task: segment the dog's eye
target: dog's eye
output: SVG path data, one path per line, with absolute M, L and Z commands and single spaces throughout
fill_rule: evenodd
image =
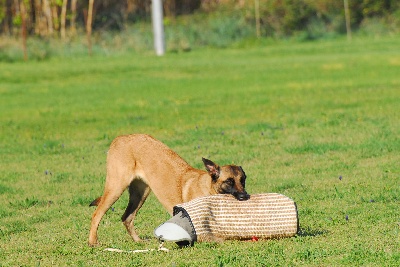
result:
M 230 178 L 226 180 L 225 183 L 231 186 L 235 185 L 234 184 L 234 180 L 231 178 Z

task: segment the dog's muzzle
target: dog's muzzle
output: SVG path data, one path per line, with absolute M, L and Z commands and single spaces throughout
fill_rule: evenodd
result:
M 240 201 L 248 200 L 251 197 L 246 193 L 248 192 L 236 192 L 233 194 L 236 199 Z

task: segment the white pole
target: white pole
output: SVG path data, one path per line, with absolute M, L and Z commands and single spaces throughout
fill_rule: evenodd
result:
M 155 51 L 158 56 L 160 56 L 164 55 L 165 51 L 164 29 L 163 26 L 163 13 L 162 0 L 152 0 L 152 19 L 153 27 L 154 39 L 154 43 Z

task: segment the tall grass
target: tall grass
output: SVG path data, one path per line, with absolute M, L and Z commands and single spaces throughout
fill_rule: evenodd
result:
M 399 261 L 400 202 L 399 169 L 400 153 L 398 104 L 400 79 L 398 71 L 400 65 L 399 38 L 386 37 L 378 39 L 355 39 L 350 43 L 340 39 L 309 43 L 281 42 L 241 45 L 248 48 L 202 49 L 183 54 L 169 53 L 160 59 L 148 54 L 126 53 L 119 55 L 63 59 L 55 58 L 43 61 L 0 63 L 0 156 L 0 261 L 2 266 L 105 266 L 397 266 Z M 301 231 L 297 237 L 287 239 L 249 242 L 202 243 L 190 248 L 180 249 L 174 244 L 166 244 L 170 253 L 153 252 L 138 254 L 122 254 L 106 252 L 102 248 L 138 249 L 157 248 L 157 242 L 153 236 L 153 229 L 170 217 L 152 195 L 139 212 L 136 224 L 140 237 L 151 239 L 144 243 L 133 243 L 119 220 L 128 201 L 125 194 L 104 217 L 99 230 L 100 248 L 88 248 L 87 242 L 90 219 L 93 210 L 87 205 L 103 192 L 106 152 L 111 141 L 116 136 L 135 132 L 148 133 L 163 141 L 195 167 L 202 168 L 201 157 L 207 157 L 221 164 L 233 163 L 242 165 L 248 177 L 247 188 L 248 193 L 277 192 L 293 198 L 298 204 Z

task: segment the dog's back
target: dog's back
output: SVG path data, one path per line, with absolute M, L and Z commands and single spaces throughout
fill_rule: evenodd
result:
M 204 186 L 200 185 L 198 180 L 201 175 L 207 175 L 207 171 L 197 170 L 192 167 L 175 152 L 163 143 L 146 134 L 133 134 L 120 136 L 115 139 L 110 146 L 107 158 L 107 176 L 114 176 L 115 169 L 124 170 L 127 174 L 127 180 L 126 184 L 130 184 L 132 180 L 138 178 L 148 185 L 166 209 L 172 214 L 172 208 L 177 204 L 188 201 L 199 196 L 208 195 L 210 187 L 209 183 Z M 189 181 L 190 185 L 193 190 L 189 190 L 185 184 Z M 204 179 L 205 183 L 209 179 Z

